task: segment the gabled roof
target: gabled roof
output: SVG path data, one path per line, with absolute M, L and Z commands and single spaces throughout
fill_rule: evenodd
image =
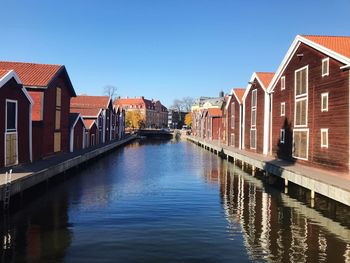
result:
M 71 104 L 70 102 L 71 107 L 78 108 L 82 108 L 80 109 L 87 108 L 92 108 L 107 109 L 112 100 L 111 101 L 111 97 L 107 96 L 94 96 L 82 95 L 78 95 L 78 96 L 71 99 Z
M 22 85 L 22 83 L 18 76 L 14 70 L 0 70 L 0 88 L 4 86 L 10 79 L 14 78 L 17 83 Z M 22 87 L 22 91 L 30 103 L 30 104 L 34 104 L 34 102 L 33 100 L 25 88 Z
M 268 92 L 272 92 L 282 74 L 297 50 L 301 42 L 313 48 L 326 55 L 335 59 L 344 64 L 343 68 L 350 68 L 350 36 L 333 36 L 301 35 L 297 35 L 288 50 L 285 56 L 277 70 L 275 75 L 268 88 Z
M 78 121 L 81 120 L 85 129 L 87 128 L 81 115 L 82 114 L 76 113 L 70 113 L 69 116 L 69 121 L 71 130 L 72 128 L 73 130 L 75 126 Z
M 310 35 L 302 35 L 300 36 L 320 45 L 341 55 L 346 57 L 350 59 L 350 36 L 330 36 Z
M 70 108 L 70 112 L 73 113 L 80 113 L 83 117 L 87 118 L 88 117 L 97 118 L 100 113 L 103 110 L 100 108 L 82 108 L 71 106 Z
M 228 101 L 226 105 L 226 111 L 228 108 L 230 103 L 231 103 L 233 95 L 234 97 L 235 95 L 236 100 L 241 104 L 242 104 L 242 100 L 245 90 L 245 88 L 235 88 L 231 89 L 231 91 Z
M 249 80 L 247 88 L 245 90 L 244 94 L 242 98 L 242 101 L 244 101 L 248 94 L 250 90 L 253 85 L 255 80 L 259 82 L 260 86 L 262 87 L 265 92 L 267 92 L 268 85 L 269 85 L 275 73 L 269 72 L 254 72 Z
M 85 124 L 85 127 L 86 125 L 87 129 L 91 129 L 91 128 L 95 123 L 96 125 L 96 120 L 92 119 L 87 119 L 83 118 L 83 120 Z
M 221 117 L 222 115 L 222 110 L 218 108 L 209 108 L 208 111 L 209 116 L 212 117 Z
M 67 72 L 65 66 L 61 65 L 44 64 L 21 62 L 16 62 L 0 61 L 0 69 L 11 70 L 15 70 L 22 82 L 23 86 L 36 87 L 40 87 L 44 88 L 49 86 L 50 82 L 54 80 L 56 76 L 57 76 L 61 73 L 66 74 L 68 87 L 70 89 L 72 96 L 76 96 L 74 89 Z

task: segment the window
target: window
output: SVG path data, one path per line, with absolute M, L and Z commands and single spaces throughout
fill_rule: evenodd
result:
M 285 142 L 285 129 L 280 129 L 280 143 L 284 144 Z
M 324 76 L 328 76 L 329 74 L 329 58 L 326 58 L 322 60 L 322 77 Z
M 252 99 L 251 104 L 252 102 L 251 111 L 251 127 L 255 127 L 256 125 L 256 114 L 257 98 L 257 91 L 256 89 L 252 91 Z
M 250 148 L 252 149 L 256 149 L 256 129 L 251 129 L 250 134 Z
M 326 93 L 322 93 L 321 96 L 321 112 L 327 112 L 328 110 L 328 92 Z
M 305 127 L 307 126 L 308 96 L 308 66 L 304 67 L 295 71 L 295 99 L 294 120 L 294 126 L 297 127 Z
M 6 100 L 6 132 L 15 132 L 17 129 L 17 103 L 16 101 Z
M 285 116 L 285 102 L 282 102 L 281 104 L 281 108 L 280 111 L 281 109 L 280 116 Z
M 322 129 L 321 130 L 321 148 L 328 148 L 328 128 L 324 128 Z
M 233 132 L 231 135 L 231 146 L 235 146 L 235 135 Z
M 58 130 L 61 128 L 61 88 L 57 87 L 56 90 L 56 106 L 55 123 L 55 129 Z
M 234 101 L 231 105 L 231 128 L 234 129 L 235 125 L 235 105 Z
M 295 71 L 295 93 L 296 97 L 304 96 L 307 95 L 308 90 L 308 67 L 304 67 Z
M 281 90 L 285 90 L 285 76 L 284 76 L 282 77 L 281 78 Z
M 293 132 L 293 157 L 300 159 L 307 160 L 308 158 L 308 129 L 295 129 Z

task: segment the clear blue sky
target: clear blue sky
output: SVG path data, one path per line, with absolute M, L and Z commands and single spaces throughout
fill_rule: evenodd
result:
M 104 85 L 114 85 L 118 87 L 118 94 L 122 96 L 142 96 L 159 99 L 168 107 L 174 99 L 186 96 L 197 97 L 202 95 L 215 96 L 222 90 L 228 93 L 231 87 L 245 86 L 253 71 L 273 71 L 277 68 L 294 37 L 298 34 L 350 35 L 350 0 L 338 0 L 249 1 L 227 0 L 123 0 L 99 1 L 79 0 L 53 1 L 49 0 L 27 1 L 12 0 L 1 3 L 1 23 L 0 60 L 23 61 L 66 65 L 69 75 L 78 94 L 101 95 Z

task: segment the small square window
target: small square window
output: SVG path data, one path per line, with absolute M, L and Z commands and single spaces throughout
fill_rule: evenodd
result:
M 284 144 L 285 142 L 285 129 L 280 129 L 280 143 Z
M 322 93 L 321 96 L 321 112 L 327 112 L 328 110 L 328 92 L 326 93 Z
M 329 74 L 329 58 L 326 58 L 322 60 L 322 77 L 324 76 L 328 76 Z
M 328 128 L 324 129 L 321 129 L 321 148 L 328 148 Z
M 281 106 L 280 116 L 285 116 L 285 102 L 283 102 L 282 101 Z
M 282 77 L 281 78 L 281 90 L 285 90 L 285 76 L 284 76 Z

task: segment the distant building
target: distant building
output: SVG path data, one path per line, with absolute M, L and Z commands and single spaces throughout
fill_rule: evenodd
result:
M 144 118 L 145 124 L 145 128 L 159 128 L 166 127 L 168 120 L 168 109 L 164 106 L 163 106 L 159 100 L 150 100 L 146 99 L 142 96 L 143 97 L 127 98 L 122 98 L 118 97 L 114 104 L 114 105 L 122 107 L 126 113 L 129 111 L 134 111 L 138 110 Z
M 184 124 L 185 120 L 185 117 L 188 112 L 182 112 L 184 111 L 179 112 L 175 110 L 169 110 L 168 113 L 168 127 L 172 129 L 181 129 Z

